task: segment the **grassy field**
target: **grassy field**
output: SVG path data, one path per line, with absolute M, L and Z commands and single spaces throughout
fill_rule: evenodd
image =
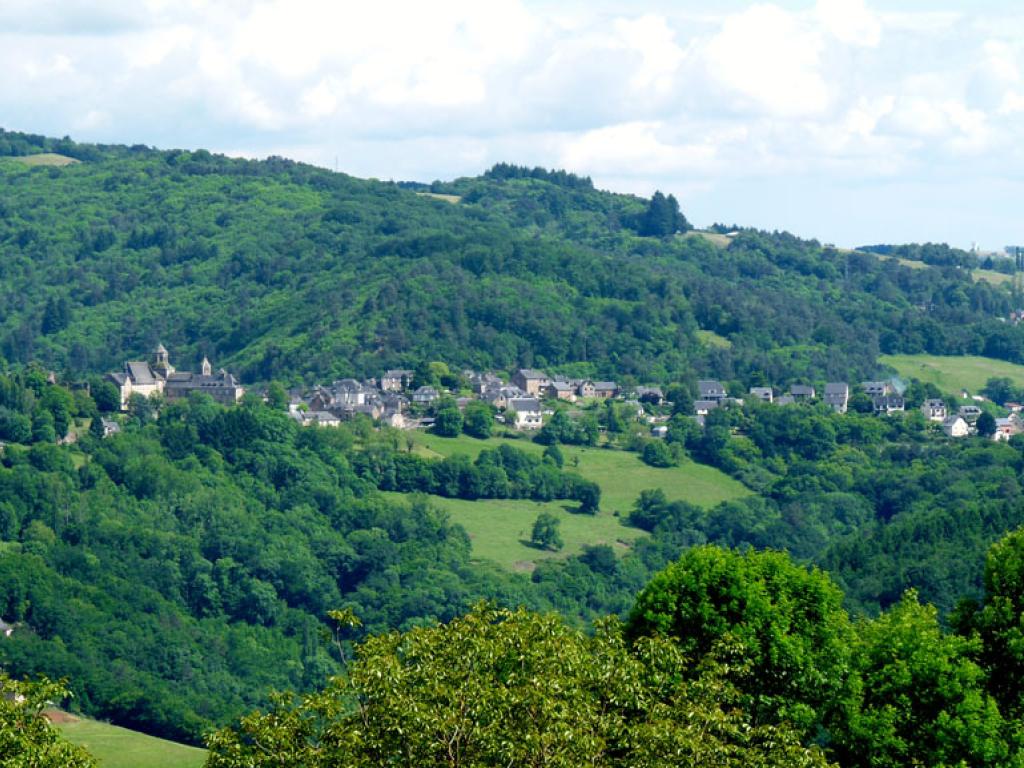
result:
M 983 280 L 994 285 L 1000 285 L 1010 283 L 1013 278 L 1011 275 L 992 270 L 976 269 L 971 273 L 975 282 Z
M 698 237 L 703 238 L 719 248 L 727 248 L 733 240 L 728 235 L 717 233 L 692 230 L 680 236 L 684 239 Z
M 728 339 L 710 330 L 699 330 L 694 333 L 700 341 L 706 346 L 726 349 L 731 348 L 732 342 Z
M 55 724 L 69 741 L 85 748 L 96 758 L 100 768 L 199 768 L 205 762 L 206 750 L 183 745 L 145 735 L 137 732 L 100 722 L 54 713 Z
M 602 492 L 601 510 L 628 512 L 643 489 L 662 488 L 670 500 L 683 500 L 705 507 L 746 495 L 750 492 L 741 484 L 715 468 L 690 462 L 675 468 L 659 469 L 644 464 L 636 453 L 610 449 L 572 446 L 561 446 L 566 468 L 600 484 Z M 417 431 L 414 435 L 420 453 L 433 456 L 444 456 L 460 454 L 475 458 L 482 449 L 495 447 L 504 443 L 534 453 L 541 453 L 545 447 L 526 439 L 512 440 L 497 438 L 482 441 L 464 435 L 457 438 L 446 438 Z
M 921 261 L 907 259 L 896 257 L 886 257 L 892 261 L 896 261 L 901 265 L 913 269 L 927 269 L 929 265 Z
M 417 192 L 416 194 L 423 197 L 427 197 L 444 201 L 453 204 L 457 204 L 461 202 L 461 196 L 456 195 L 426 192 Z
M 37 154 L 12 158 L 18 162 L 31 166 L 40 166 L 61 167 L 79 163 L 80 161 L 76 159 L 55 153 L 42 153 Z
M 661 487 L 670 500 L 684 500 L 705 507 L 750 494 L 741 484 L 716 469 L 691 462 L 677 468 L 659 469 L 644 464 L 635 453 L 601 448 L 562 446 L 566 467 L 599 484 L 602 490 L 601 511 L 593 516 L 574 514 L 576 502 L 562 501 L 542 503 L 525 500 L 490 500 L 470 501 L 432 497 L 437 505 L 449 512 L 454 522 L 461 524 L 471 536 L 474 558 L 492 560 L 509 569 L 530 571 L 539 560 L 578 554 L 584 545 L 609 544 L 621 552 L 644 533 L 621 524 L 642 490 Z M 535 454 L 541 453 L 544 447 L 525 439 L 494 438 L 479 440 L 465 436 L 447 438 L 416 431 L 416 452 L 431 457 L 465 455 L 474 459 L 482 449 L 508 444 Z M 533 523 L 540 511 L 549 511 L 560 519 L 565 548 L 557 553 L 538 550 L 528 544 Z
M 618 517 L 605 509 L 593 516 L 572 513 L 577 504 L 568 501 L 540 502 L 507 499 L 471 501 L 430 496 L 432 502 L 449 513 L 452 520 L 465 528 L 472 542 L 473 558 L 480 560 L 490 560 L 510 570 L 529 571 L 541 560 L 563 558 L 581 552 L 584 545 L 609 544 L 622 554 L 635 539 L 648 534 L 640 530 L 623 525 Z M 542 510 L 554 514 L 561 522 L 560 531 L 565 547 L 558 552 L 536 549 L 529 544 L 533 523 Z M 393 497 L 401 497 L 401 494 L 387 494 Z
M 1024 386 L 1024 366 L 998 360 L 974 356 L 890 355 L 882 355 L 879 360 L 897 370 L 902 378 L 914 377 L 924 382 L 931 382 L 945 392 L 956 393 L 963 389 L 976 394 L 990 377 L 1008 377 L 1018 386 Z

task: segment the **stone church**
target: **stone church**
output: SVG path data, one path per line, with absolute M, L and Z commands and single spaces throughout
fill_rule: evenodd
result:
M 155 349 L 153 361 L 130 361 L 125 363 L 123 371 L 109 374 L 109 378 L 120 390 L 122 410 L 126 410 L 130 397 L 134 394 L 140 394 L 148 398 L 158 394 L 169 400 L 187 397 L 193 391 L 204 392 L 220 403 L 229 405 L 236 404 L 244 394 L 244 389 L 233 376 L 222 369 L 215 374 L 207 357 L 203 358 L 200 373 L 176 370 L 170 363 L 168 350 L 161 344 Z

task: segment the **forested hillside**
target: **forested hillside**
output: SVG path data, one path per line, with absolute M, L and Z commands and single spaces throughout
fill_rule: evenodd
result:
M 742 230 L 724 250 L 701 237 L 651 237 L 647 201 L 594 190 L 588 181 L 564 173 L 524 172 L 500 166 L 483 177 L 430 186 L 434 192 L 458 196 L 457 204 L 423 195 L 420 188 L 361 180 L 276 158 L 260 162 L 228 159 L 208 153 L 91 146 L 3 132 L 0 156 L 55 150 L 84 161 L 67 167 L 29 167 L 10 158 L 0 161 L 0 349 L 10 364 L 36 360 L 73 373 L 108 369 L 163 342 L 181 359 L 209 356 L 250 380 L 299 382 L 345 375 L 378 375 L 384 366 L 434 359 L 478 368 L 569 367 L 595 375 L 668 382 L 702 373 L 749 381 L 763 377 L 778 384 L 800 377 L 856 379 L 874 372 L 878 352 L 974 353 L 1024 362 L 1024 332 L 997 322 L 1012 309 L 1011 295 L 954 267 L 914 270 L 872 255 L 841 252 L 787 235 Z M 695 334 L 701 328 L 726 338 L 732 347 L 706 347 Z

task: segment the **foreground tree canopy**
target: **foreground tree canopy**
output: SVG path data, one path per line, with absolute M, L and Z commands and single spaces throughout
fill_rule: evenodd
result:
M 449 624 L 375 636 L 358 646 L 354 660 L 323 691 L 297 699 L 281 694 L 270 712 L 253 714 L 209 737 L 209 768 L 360 765 L 533 766 L 822 766 L 834 763 L 859 768 L 890 766 L 1019 766 L 1023 758 L 1020 721 L 1005 715 L 994 693 L 1006 687 L 984 663 L 986 641 L 975 631 L 966 636 L 944 632 L 933 607 L 921 605 L 912 591 L 879 619 L 851 622 L 840 604 L 841 593 L 822 572 L 796 566 L 782 553 L 736 552 L 700 546 L 658 575 L 641 594 L 627 626 L 610 617 L 597 623 L 591 636 L 569 627 L 559 617 L 481 605 Z M 1003 603 L 1008 582 L 1020 600 L 1018 573 L 1006 555 L 1023 539 L 1019 532 L 994 548 L 989 568 L 1003 592 L 986 597 L 986 608 Z M 338 612 L 337 619 L 351 623 L 351 614 Z
M 210 738 L 209 768 L 360 765 L 455 766 L 826 766 L 819 749 L 802 747 L 795 731 L 786 726 L 755 725 L 737 706 L 736 693 L 709 664 L 691 680 L 682 680 L 677 672 L 686 663 L 677 645 L 650 637 L 629 648 L 614 620 L 599 624 L 593 637 L 568 628 L 558 617 L 480 606 L 447 625 L 378 636 L 363 643 L 346 676 L 335 678 L 327 689 L 294 703 L 282 697 L 273 711 L 244 718 L 239 728 L 221 731 Z
M 95 762 L 84 750 L 65 741 L 51 725 L 43 713 L 43 709 L 67 697 L 67 691 L 62 685 L 43 680 L 34 683 L 17 681 L 0 672 L 0 766 L 14 768 L 95 768 Z

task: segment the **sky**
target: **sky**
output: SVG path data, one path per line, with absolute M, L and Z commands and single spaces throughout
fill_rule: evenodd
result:
M 648 196 L 656 189 L 675 194 L 688 218 L 698 226 L 719 222 L 785 230 L 841 245 L 935 241 L 993 250 L 1024 240 L 1024 5 L 1017 1 L 816 0 L 775 2 L 620 0 L 457 0 L 352 2 L 341 0 L 0 0 L 0 127 L 96 142 L 207 149 L 236 156 L 282 155 L 363 177 L 429 181 L 478 174 L 498 161 L 555 167 L 590 176 L 600 188 Z

